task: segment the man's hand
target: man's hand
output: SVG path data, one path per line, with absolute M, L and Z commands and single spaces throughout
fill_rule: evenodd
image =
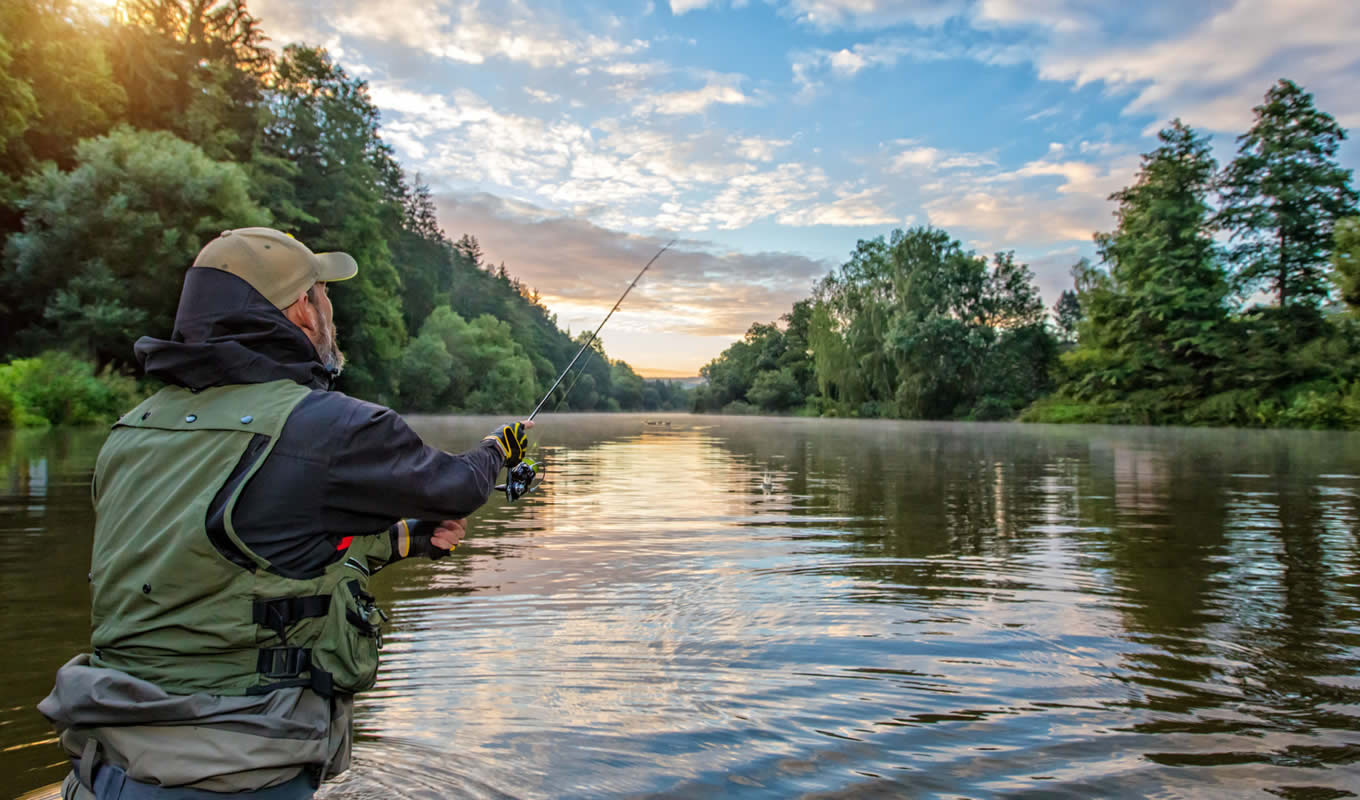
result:
M 531 419 L 519 422 L 510 423 L 497 428 L 484 438 L 495 441 L 505 457 L 505 466 L 512 468 L 521 462 L 528 447 L 527 430 L 533 428 L 535 424 Z
M 448 552 L 455 548 L 464 538 L 466 534 L 466 519 L 459 520 L 447 520 L 440 522 L 433 534 L 430 542 L 432 549 Z

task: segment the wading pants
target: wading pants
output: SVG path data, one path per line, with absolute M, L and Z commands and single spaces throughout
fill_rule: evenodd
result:
M 133 780 L 120 768 L 107 764 L 100 764 L 93 777 L 93 793 L 81 785 L 75 771 L 68 775 L 62 786 L 62 800 L 226 800 L 233 798 L 256 800 L 311 800 L 316 792 L 306 771 L 284 784 L 254 791 L 223 793 L 183 787 L 162 787 Z

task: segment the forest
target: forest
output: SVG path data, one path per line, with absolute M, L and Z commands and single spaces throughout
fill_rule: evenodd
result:
M 336 322 L 349 363 L 338 388 L 407 412 L 510 412 L 531 408 L 584 341 L 565 332 L 535 290 L 489 259 L 471 231 L 452 237 L 441 229 L 430 188 L 398 165 L 364 81 L 349 74 L 322 49 L 296 44 L 274 49 L 243 1 L 129 0 L 112 19 L 63 0 L 13 0 L 0 11 L 0 426 L 106 421 L 153 388 L 137 374 L 131 343 L 141 335 L 169 335 L 183 272 L 202 244 L 226 228 L 266 224 L 292 233 L 315 250 L 346 250 L 363 265 L 358 278 L 334 286 Z M 979 255 L 947 232 L 929 225 L 857 242 L 847 259 L 778 320 L 759 322 L 703 369 L 699 387 L 644 380 L 600 345 L 546 405 L 549 410 L 675 410 L 895 418 L 1360 429 L 1360 220 L 1351 172 L 1337 161 L 1346 132 L 1302 87 L 1284 78 L 1269 88 L 1228 164 L 1216 163 L 1208 136 L 1176 120 L 1163 130 L 1129 186 L 1112 195 L 1113 229 L 1093 234 L 1096 258 L 1072 265 L 1072 287 L 1046 309 L 1031 269 L 1008 251 Z
M 505 264 L 490 263 L 472 232 L 453 239 L 441 229 L 429 187 L 403 169 L 379 133 L 380 118 L 365 82 L 349 74 L 322 49 L 293 43 L 275 50 L 243 1 L 127 0 L 114 18 L 98 16 L 67 0 L 11 0 L 0 6 L 0 351 L 0 427 L 110 420 L 152 388 L 137 375 L 131 344 L 142 335 L 169 336 L 184 272 L 202 245 L 225 229 L 262 225 L 288 231 L 316 251 L 342 250 L 361 264 L 359 277 L 332 287 L 336 323 L 349 362 L 337 388 L 406 411 L 528 413 L 585 340 L 563 332 L 535 290 L 515 278 Z M 570 398 L 554 397 L 546 410 L 688 409 L 690 396 L 676 383 L 643 380 L 625 362 L 610 360 L 597 342 Z
M 705 368 L 693 402 L 697 411 L 959 420 L 1360 429 L 1360 212 L 1350 170 L 1340 167 L 1336 154 L 1347 133 L 1301 86 L 1283 79 L 1269 89 L 1229 163 L 1219 167 L 1207 137 L 1177 120 L 1161 131 L 1130 186 L 1112 195 L 1114 230 L 1093 234 L 1098 263 L 1082 260 L 1071 267 L 1073 284 L 1046 310 L 1031 270 L 1007 251 L 981 257 L 939 228 L 921 227 L 858 243 L 849 258 L 777 322 L 758 323 Z

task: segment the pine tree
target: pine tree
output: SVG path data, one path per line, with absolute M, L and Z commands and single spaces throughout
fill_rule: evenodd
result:
M 1077 340 L 1077 329 L 1082 316 L 1082 311 L 1079 296 L 1075 290 L 1064 290 L 1055 304 L 1053 309 L 1059 340 L 1065 344 L 1074 344 Z
M 1334 226 L 1339 218 L 1354 213 L 1358 195 L 1350 185 L 1351 171 L 1338 166 L 1335 156 L 1346 133 L 1331 116 L 1314 108 L 1312 96 L 1290 80 L 1281 80 L 1267 92 L 1264 103 L 1254 109 L 1256 117 L 1252 128 L 1239 139 L 1238 155 L 1218 180 L 1223 203 L 1217 221 L 1230 232 L 1234 244 L 1230 254 L 1244 288 L 1266 286 L 1277 295 L 1280 308 L 1296 303 L 1314 307 L 1330 292 L 1326 275 Z
M 1135 183 L 1110 197 L 1118 203 L 1116 231 L 1094 237 L 1108 275 L 1083 275 L 1081 298 L 1091 336 L 1065 357 L 1073 374 L 1066 390 L 1080 399 L 1106 403 L 1134 403 L 1133 422 L 1163 422 L 1177 417 L 1186 403 L 1207 393 L 1222 350 L 1221 334 L 1226 315 L 1227 286 L 1209 224 L 1209 208 L 1206 202 L 1216 168 L 1206 139 L 1178 120 L 1158 135 L 1163 145 L 1145 156 Z
M 1353 309 L 1360 308 L 1360 217 L 1351 217 L 1338 221 L 1334 234 L 1334 243 L 1331 260 L 1333 269 L 1331 276 L 1333 282 L 1340 292 L 1342 300 Z

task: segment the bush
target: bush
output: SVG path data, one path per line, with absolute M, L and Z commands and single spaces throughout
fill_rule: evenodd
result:
M 39 427 L 47 425 L 78 425 L 110 422 L 135 405 L 144 396 L 134 379 L 105 370 L 97 375 L 92 364 L 68 353 L 52 351 L 35 358 L 15 360 L 0 367 L 0 398 L 0 407 L 8 402 L 5 425 L 21 427 Z
M 721 413 L 728 415 L 756 415 L 760 413 L 759 409 L 744 401 L 738 399 L 727 404 L 722 408 Z
M 0 382 L 0 428 L 15 427 L 16 401 L 12 388 Z
M 1104 404 L 1082 401 L 1059 395 L 1053 395 L 1038 400 L 1023 412 L 1018 419 L 1024 422 L 1059 424 L 1119 424 L 1127 421 L 1127 412 L 1117 404 Z
M 1279 411 L 1278 416 L 1272 420 L 1273 424 L 1283 427 L 1317 429 L 1351 429 L 1360 428 L 1360 384 L 1353 384 L 1346 393 L 1335 389 L 1329 391 L 1307 390 L 1295 394 L 1289 404 Z
M 999 421 L 1011 419 L 1015 416 L 1015 407 L 1009 399 L 988 394 L 976 402 L 965 418 L 972 421 Z
M 876 401 L 866 401 L 859 404 L 858 408 L 854 416 L 862 418 L 891 418 L 897 416 L 893 411 L 891 405 L 887 403 L 880 403 Z

